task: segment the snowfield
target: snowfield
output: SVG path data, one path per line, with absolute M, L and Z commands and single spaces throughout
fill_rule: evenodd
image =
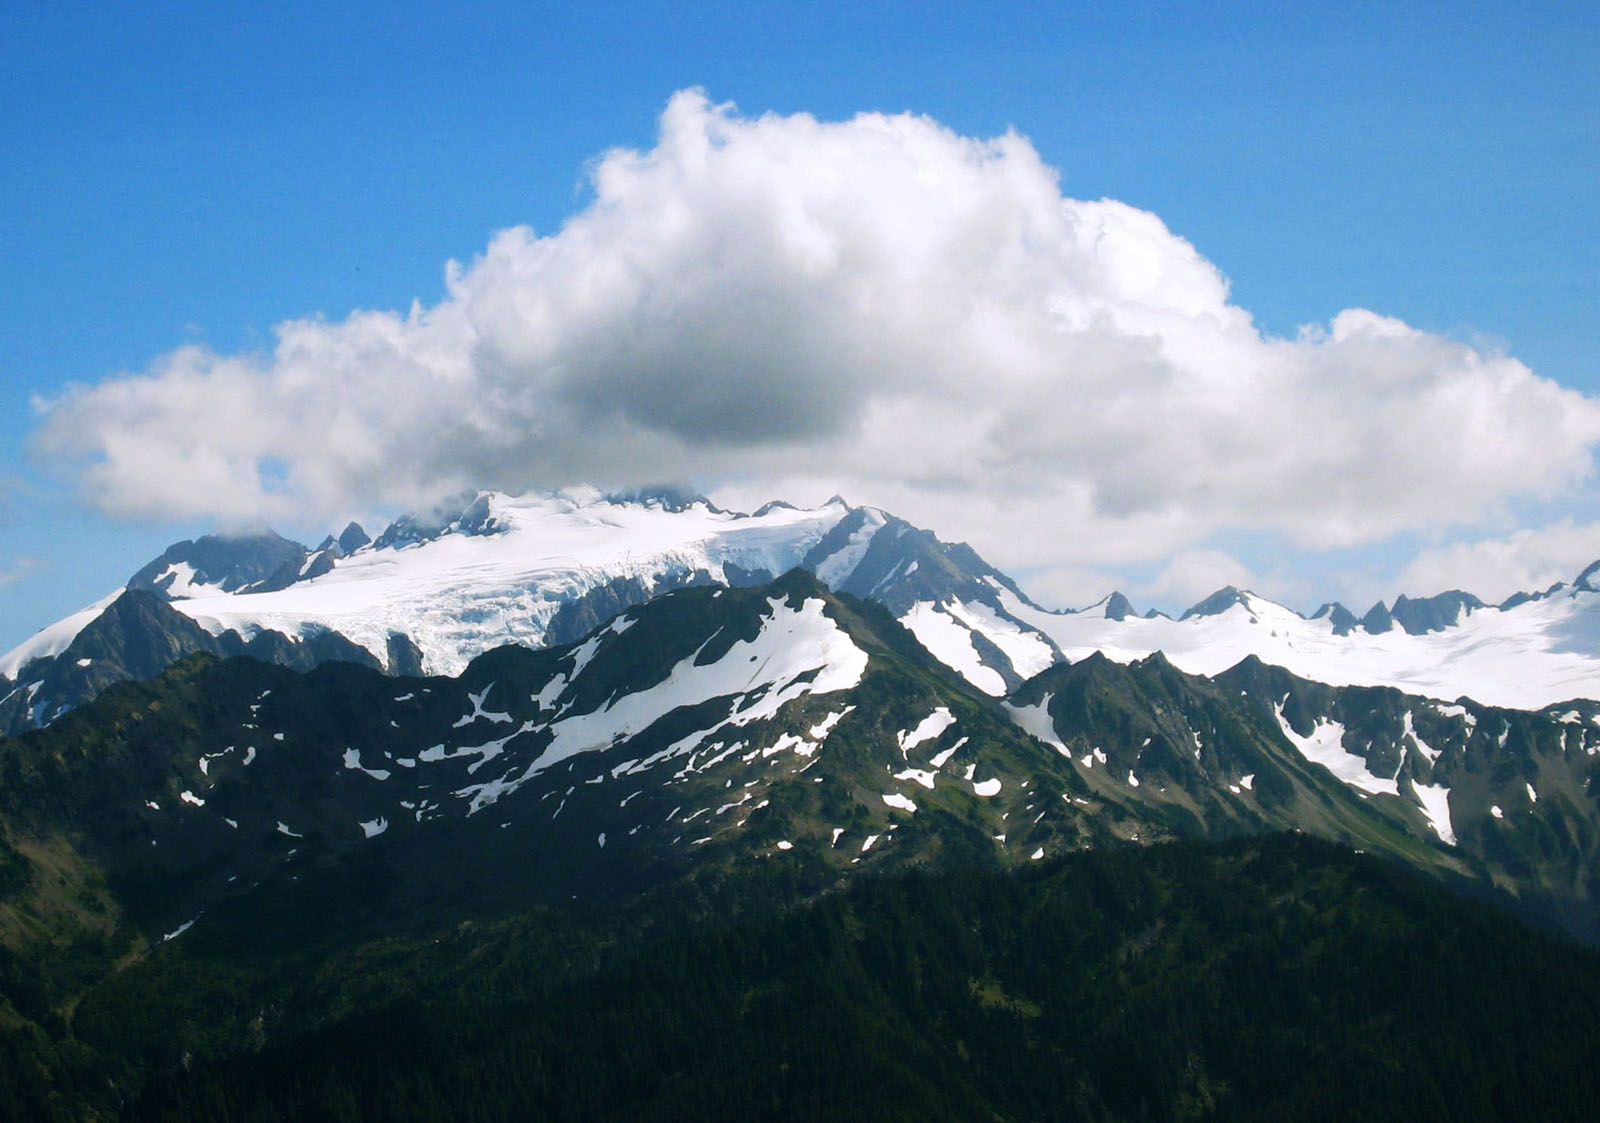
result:
M 750 516 L 716 510 L 703 500 L 676 509 L 663 503 L 615 500 L 591 488 L 518 497 L 485 492 L 491 533 L 445 531 L 420 542 L 360 548 L 323 573 L 272 592 L 230 593 L 202 582 L 185 562 L 170 566 L 172 605 L 215 635 L 233 629 L 247 639 L 268 628 L 302 640 L 333 630 L 388 664 L 390 635 L 403 634 L 419 647 L 427 673 L 456 674 L 477 654 L 508 642 L 540 647 L 562 607 L 621 581 L 631 602 L 691 582 L 749 583 L 762 573 L 776 577 L 807 560 L 823 583 L 836 589 L 848 583 L 892 517 L 836 500 L 810 511 L 775 503 Z M 1600 594 L 1581 582 L 1504 610 L 1490 607 L 1470 611 L 1444 630 L 1415 635 L 1403 631 L 1335 633 L 1330 618 L 1310 619 L 1248 592 L 1224 610 L 1182 619 L 1105 616 L 1110 599 L 1078 612 L 1053 612 L 1034 605 L 991 575 L 941 599 L 917 599 L 899 617 L 931 653 L 977 687 L 996 697 L 1060 660 L 1077 661 L 1096 651 L 1122 663 L 1160 652 L 1187 673 L 1213 676 L 1251 655 L 1303 677 L 1333 685 L 1385 685 L 1448 702 L 1464 697 L 1490 705 L 1532 710 L 1576 698 L 1600 698 Z M 43 630 L 0 660 L 0 673 L 15 681 L 29 659 L 59 654 L 115 598 L 116 593 Z M 840 547 L 819 558 L 812 550 L 854 510 L 862 519 Z M 917 568 L 901 559 L 891 572 L 908 579 Z
M 496 532 L 482 535 L 447 533 L 420 543 L 377 549 L 369 545 L 338 561 L 332 571 L 274 592 L 230 593 L 192 581 L 191 573 L 178 573 L 185 596 L 170 603 L 214 634 L 234 629 L 246 638 L 269 628 L 297 639 L 335 630 L 387 664 L 390 633 L 405 634 L 419 647 L 428 673 L 455 675 L 476 655 L 509 642 L 539 647 L 554 615 L 565 604 L 616 579 L 636 579 L 653 592 L 701 571 L 722 582 L 729 567 L 780 575 L 793 568 L 850 509 L 841 500 L 810 511 L 777 505 L 754 517 L 717 511 L 700 502 L 676 513 L 659 505 L 611 501 L 594 489 L 573 489 L 556 495 L 489 496 Z M 30 658 L 58 653 L 116 594 L 44 630 L 0 661 L 0 672 L 12 678 Z
M 1451 701 L 1465 696 L 1483 704 L 1532 710 L 1575 698 L 1600 698 L 1600 594 L 1573 588 L 1505 610 L 1489 607 L 1465 614 L 1454 627 L 1413 636 L 1397 627 L 1387 633 L 1335 635 L 1329 619 L 1307 619 L 1285 607 L 1251 594 L 1222 613 L 1183 620 L 1129 617 L 1120 622 L 1092 612 L 1054 614 L 1026 604 L 1008 590 L 996 588 L 1007 614 L 1048 637 L 1071 662 L 1097 651 L 1118 662 L 1132 662 L 1160 651 L 1181 670 L 1211 677 L 1251 655 L 1302 677 L 1332 685 L 1389 685 L 1410 693 Z

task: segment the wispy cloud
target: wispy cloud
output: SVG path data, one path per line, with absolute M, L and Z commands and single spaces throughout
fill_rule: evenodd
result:
M 282 518 L 417 503 L 465 487 L 524 488 L 688 477 L 729 494 L 850 495 L 970 538 L 1005 564 L 1100 565 L 1195 547 L 1221 528 L 1265 529 L 1312 548 L 1366 543 L 1415 527 L 1474 523 L 1514 495 L 1557 495 L 1591 475 L 1600 403 L 1537 376 L 1513 357 L 1423 332 L 1368 310 L 1348 309 L 1288 340 L 1261 336 L 1215 266 L 1153 214 L 1112 200 L 1071 200 L 1025 138 L 967 139 L 922 116 L 868 114 L 831 124 L 804 115 L 747 117 L 689 90 L 669 100 L 654 149 L 608 151 L 592 165 L 593 200 L 553 235 L 503 230 L 470 265 L 448 267 L 448 297 L 433 307 L 283 323 L 270 356 L 232 356 L 184 346 L 141 373 L 71 390 L 50 404 L 34 442 L 40 455 L 77 473 L 87 500 L 118 515 Z
M 24 556 L 18 558 L 8 567 L 0 569 L 0 588 L 6 587 L 22 581 L 31 574 L 41 569 L 43 564 L 41 560 L 33 557 Z

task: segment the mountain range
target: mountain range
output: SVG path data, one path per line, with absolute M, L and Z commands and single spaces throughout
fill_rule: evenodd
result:
M 355 525 L 311 550 L 268 533 L 178 543 L 99 604 L 45 631 L 6 657 L 0 783 L 0 1011 L 19 1033 L 0 1042 L 69 1117 L 100 1117 L 134 1102 L 104 1090 L 294 1042 L 301 1034 L 383 1008 L 376 978 L 426 997 L 438 971 L 471 990 L 481 956 L 538 990 L 663 938 L 816 904 L 871 877 L 923 872 L 1053 870 L 1088 853 L 1305 835 L 1356 851 L 1581 943 L 1600 944 L 1600 703 L 1583 629 L 1600 602 L 1589 578 L 1491 608 L 1461 593 L 1401 602 L 1357 621 L 1336 605 L 1307 619 L 1249 593 L 1225 589 L 1176 619 L 1138 614 L 1117 594 L 1080 613 L 1047 612 L 973 552 L 872 508 L 770 506 L 743 516 L 690 496 L 573 494 L 517 498 L 481 493 L 443 517 L 401 519 L 373 540 Z M 1146 917 L 1111 943 L 1122 962 L 1162 943 L 1163 913 Z M 1302 853 L 1287 900 L 1345 880 Z M 1473 681 L 1497 665 L 1506 675 L 1494 690 L 1442 695 L 1428 684 Z M 974 976 L 972 1000 L 1016 1012 L 1027 1005 Z M 515 953 L 462 935 L 478 924 L 518 944 Z
M 255 657 L 304 669 L 332 658 L 361 662 L 395 673 L 458 673 L 472 657 L 502 643 L 539 645 L 574 641 L 618 611 L 675 588 L 716 583 L 735 587 L 767 582 L 798 566 L 832 589 L 882 602 L 937 657 L 990 695 L 1001 696 L 1051 665 L 1099 652 L 1123 663 L 1161 652 L 1179 668 L 1213 676 L 1250 655 L 1329 685 L 1385 685 L 1433 697 L 1533 709 L 1600 693 L 1600 561 L 1566 583 L 1490 605 L 1459 591 L 1376 604 L 1360 619 L 1335 602 L 1308 618 L 1247 591 L 1224 587 L 1175 618 L 1151 611 L 1141 617 L 1119 592 L 1079 611 L 1047 611 L 963 543 L 948 543 L 883 511 L 834 501 L 809 511 L 774 502 L 749 515 L 720 510 L 703 498 L 666 493 L 620 497 L 576 490 L 528 498 L 484 492 L 429 518 L 403 517 L 373 540 L 355 523 L 311 549 L 268 532 L 178 542 L 95 604 L 44 629 L 0 659 L 0 730 L 18 732 L 45 724 L 124 677 L 151 677 L 180 654 L 196 651 Z

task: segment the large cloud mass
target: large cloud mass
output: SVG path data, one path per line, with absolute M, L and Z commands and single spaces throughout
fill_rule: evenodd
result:
M 133 516 L 286 517 L 418 504 L 461 487 L 528 488 L 688 479 L 730 495 L 841 490 L 987 546 L 1004 565 L 1155 557 L 1225 527 L 1266 528 L 1310 548 L 1372 542 L 1403 528 L 1476 521 L 1513 494 L 1557 494 L 1589 474 L 1600 404 L 1536 376 L 1517 360 L 1424 333 L 1370 311 L 1348 310 L 1291 340 L 1262 337 L 1216 267 L 1152 214 L 1117 202 L 1064 199 L 1055 174 L 1021 136 L 969 140 L 924 117 L 865 114 L 837 124 L 805 116 L 745 118 L 691 90 L 670 99 L 652 151 L 609 151 L 593 167 L 594 200 L 554 235 L 507 229 L 469 267 L 449 266 L 447 297 L 434 307 L 284 323 L 270 356 L 223 356 L 192 346 L 166 356 L 145 373 L 72 390 L 48 405 L 36 448 L 79 472 L 85 495 L 105 510 Z

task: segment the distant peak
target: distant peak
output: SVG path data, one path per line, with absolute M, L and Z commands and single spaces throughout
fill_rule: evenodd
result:
M 1370 634 L 1380 634 L 1393 630 L 1394 620 L 1384 602 L 1380 600 L 1359 620 L 1363 628 Z
M 397 548 L 433 540 L 445 534 L 486 535 L 503 531 L 497 512 L 505 498 L 501 493 L 488 491 L 462 493 L 449 500 L 442 501 L 425 514 L 408 513 L 391 523 L 372 544 L 376 549 Z M 359 532 L 359 526 L 351 525 Z
M 610 502 L 634 504 L 657 507 L 672 513 L 679 513 L 701 504 L 713 512 L 719 512 L 718 508 L 705 496 L 684 485 L 666 484 L 655 484 L 606 494 L 605 499 Z
M 304 546 L 263 527 L 252 533 L 210 534 L 176 543 L 135 573 L 126 584 L 130 589 L 150 591 L 166 599 L 190 596 L 202 591 L 236 592 L 278 587 L 292 578 L 308 553 Z
M 1235 605 L 1248 605 L 1249 593 L 1230 585 L 1218 590 L 1184 612 L 1179 620 L 1186 620 L 1194 617 L 1220 615 Z
M 1589 592 L 1596 592 L 1600 590 L 1596 583 L 1600 576 L 1600 560 L 1597 560 L 1584 569 L 1576 579 L 1574 585 L 1576 589 Z
M 1328 619 L 1335 634 L 1341 636 L 1350 634 L 1361 621 L 1340 602 L 1329 602 L 1323 604 L 1310 619 L 1315 620 Z
M 347 555 L 352 553 L 361 547 L 370 543 L 372 539 L 357 522 L 351 521 L 337 537 L 337 544 L 343 553 Z
M 1127 597 L 1119 591 L 1114 591 L 1105 599 L 1104 617 L 1121 622 L 1131 615 L 1137 615 L 1134 607 Z
M 1399 596 L 1390 610 L 1391 617 L 1409 634 L 1421 634 L 1431 631 L 1441 631 L 1458 623 L 1462 616 L 1485 606 L 1477 597 L 1459 590 L 1450 590 L 1427 598 L 1409 598 L 1404 595 Z

